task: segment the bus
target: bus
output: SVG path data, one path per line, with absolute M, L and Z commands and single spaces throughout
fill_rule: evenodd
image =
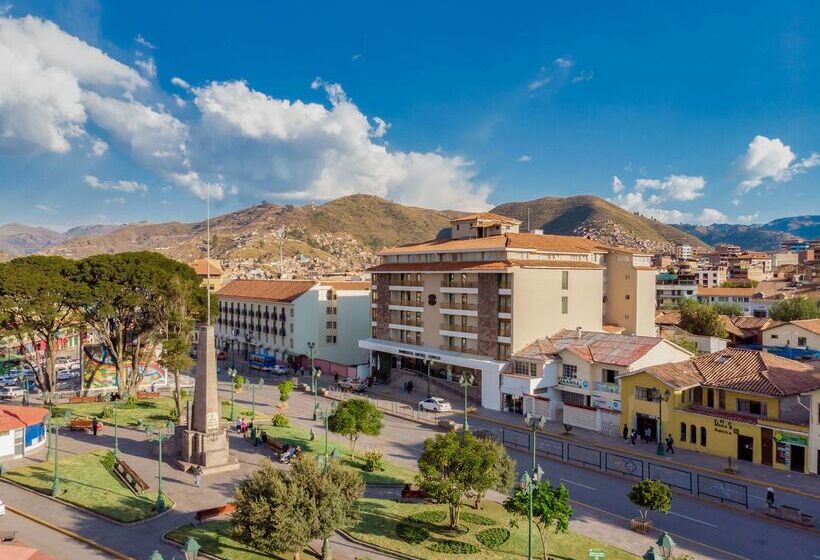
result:
M 262 372 L 273 372 L 276 365 L 276 360 L 274 356 L 255 353 L 250 355 L 249 360 L 250 370 L 258 370 Z

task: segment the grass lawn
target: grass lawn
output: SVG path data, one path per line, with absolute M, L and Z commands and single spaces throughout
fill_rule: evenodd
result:
M 61 455 L 59 472 L 63 494 L 59 495 L 60 500 L 83 507 L 118 521 L 129 522 L 145 519 L 154 516 L 152 510 L 156 500 L 156 492 L 149 491 L 137 497 L 104 467 L 103 460 L 108 451 L 97 451 L 74 455 Z M 38 465 L 7 471 L 3 477 L 41 493 L 50 494 L 52 485 L 54 460 L 52 460 Z M 166 503 L 169 508 L 174 503 L 166 496 Z
M 243 402 L 242 403 L 235 401 L 234 405 L 235 419 L 244 417 L 248 422 L 252 417 L 252 408 L 251 404 Z M 257 402 L 255 408 L 256 422 L 270 422 L 272 414 L 263 411 L 264 406 Z M 222 399 L 221 404 L 221 408 L 222 420 L 231 421 L 230 414 L 230 400 Z M 250 399 L 250 395 L 243 395 L 243 397 L 247 396 Z
M 468 530 L 454 533 L 447 530 L 446 505 L 418 504 L 406 504 L 384 499 L 363 499 L 359 503 L 360 520 L 356 527 L 349 531 L 355 538 L 395 551 L 426 559 L 437 560 L 464 558 L 508 560 L 526 558 L 527 542 L 526 519 L 514 528 L 509 525 L 510 517 L 500 504 L 488 501 L 482 502 L 482 509 L 477 511 L 467 505 L 463 505 L 461 525 Z M 586 560 L 590 548 L 604 548 L 606 560 L 639 560 L 636 556 L 579 534 L 571 533 L 549 536 L 549 548 L 550 558 L 565 560 Z M 509 529 L 511 533 L 508 540 L 494 549 L 489 549 L 476 539 L 476 534 L 492 527 Z M 453 540 L 471 544 L 481 550 L 471 554 L 459 554 L 436 552 L 430 548 L 443 540 Z M 411 544 L 398 536 L 397 531 L 399 523 L 429 531 L 429 535 L 416 544 Z M 437 511 L 444 513 L 443 521 L 435 523 L 413 521 L 406 519 L 415 513 Z M 534 526 L 534 552 L 540 551 L 540 540 Z M 489 519 L 481 523 L 465 514 L 478 514 Z M 490 524 L 491 519 L 496 525 Z
M 232 538 L 231 525 L 229 521 L 218 521 L 195 526 L 188 524 L 177 528 L 165 535 L 169 539 L 182 545 L 191 536 L 197 539 L 204 552 L 225 560 L 290 560 L 293 555 L 279 556 L 273 556 L 258 552 L 240 543 Z M 306 558 L 309 554 L 303 553 L 301 557 Z
M 163 397 L 156 399 L 148 399 L 137 401 L 136 406 L 132 408 L 122 408 L 122 402 L 118 408 L 118 422 L 120 426 L 138 426 L 148 424 L 159 426 L 168 422 L 171 418 L 171 410 L 175 408 L 173 397 Z M 72 415 L 91 418 L 95 416 L 102 420 L 107 427 L 113 425 L 113 404 L 107 401 L 101 402 L 74 404 L 60 404 L 53 407 L 52 415 L 56 421 L 62 422 L 62 417 L 66 411 L 70 411 Z M 183 411 L 185 408 L 185 399 L 183 399 Z M 106 414 L 102 414 L 105 408 Z
M 412 483 L 415 476 L 415 471 L 395 464 L 385 460 L 384 465 L 384 470 L 380 472 L 367 472 L 362 470 L 363 464 L 358 458 L 366 449 L 366 436 L 360 439 L 357 448 L 358 457 L 355 461 L 351 459 L 347 445 L 339 445 L 330 440 L 328 448 L 331 454 L 335 448 L 341 453 L 341 464 L 353 468 L 361 472 L 366 483 L 377 484 L 401 484 Z M 316 437 L 315 441 L 310 441 L 309 430 L 294 427 L 284 428 L 265 426 L 263 429 L 269 437 L 291 445 L 299 445 L 303 452 L 311 454 L 324 453 L 324 430 L 316 430 Z

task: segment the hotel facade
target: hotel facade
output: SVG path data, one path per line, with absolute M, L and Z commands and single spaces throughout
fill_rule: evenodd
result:
M 457 390 L 460 375 L 474 379 L 468 394 L 477 405 L 496 410 L 508 408 L 508 396 L 522 402 L 524 389 L 515 389 L 516 394 L 502 393 L 502 379 L 514 353 L 532 342 L 566 329 L 574 331 L 614 332 L 655 337 L 655 270 L 650 266 L 651 256 L 628 249 L 608 247 L 587 238 L 519 233 L 519 221 L 487 212 L 452 220 L 450 237 L 381 251 L 382 263 L 368 270 L 372 275 L 371 336 L 360 341 L 360 347 L 369 351 L 371 367 L 375 376 L 387 379 L 393 370 L 429 373 L 440 383 Z

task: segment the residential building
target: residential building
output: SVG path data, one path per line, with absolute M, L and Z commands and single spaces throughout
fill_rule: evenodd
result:
M 620 433 L 619 415 L 621 402 L 620 388 L 617 378 L 625 373 L 652 365 L 683 361 L 693 357 L 691 353 L 663 338 L 564 329 L 549 337 L 536 340 L 513 354 L 511 362 L 503 369 L 501 379 L 502 409 L 517 412 L 530 412 L 574 426 L 615 435 Z
M 273 356 L 280 362 L 309 354 L 308 342 L 315 343 L 314 357 L 347 366 L 367 363 L 368 353 L 358 347 L 358 340 L 367 337 L 370 327 L 370 282 L 298 280 L 233 280 L 218 291 L 220 313 L 216 323 L 216 339 L 218 348 L 248 354 L 259 353 Z
M 680 305 L 684 299 L 696 297 L 697 283 L 694 275 L 665 272 L 657 274 L 656 279 L 656 305 L 658 308 L 665 307 L 676 307 Z
M 191 267 L 202 280 L 202 286 L 207 288 L 211 291 L 216 291 L 222 288 L 224 271 L 218 260 L 203 258 L 190 263 Z
M 769 278 L 772 272 L 771 261 L 768 254 L 764 253 L 742 253 L 742 254 L 730 257 L 728 260 L 728 279 L 736 281 L 753 281 L 758 282 Z
M 771 271 L 775 271 L 780 267 L 786 265 L 795 265 L 799 264 L 799 257 L 798 252 L 792 251 L 783 251 L 779 252 L 772 252 L 770 258 L 771 262 L 769 270 Z
M 725 259 L 727 259 L 730 257 L 740 255 L 742 251 L 741 247 L 737 245 L 726 243 L 720 243 L 716 244 L 714 248 L 716 253 Z
M 28 456 L 37 449 L 45 445 L 46 441 L 45 419 L 48 413 L 47 409 L 39 407 L 31 407 L 2 404 L 0 408 L 0 460 L 10 460 Z
M 672 266 L 674 262 L 674 258 L 669 255 L 654 255 L 652 259 L 651 265 L 661 270 L 665 270 Z
M 737 303 L 743 308 L 744 314 L 752 315 L 751 311 L 752 307 L 751 303 L 756 293 L 756 288 L 732 288 L 719 287 L 715 288 L 697 288 L 697 300 L 702 303 Z
M 820 319 L 809 319 L 807 320 L 797 320 L 785 323 L 774 324 L 763 330 L 763 342 L 764 346 L 791 348 L 805 349 L 820 352 Z
M 687 260 L 693 258 L 693 249 L 691 245 L 678 243 L 675 247 L 675 257 L 678 259 L 682 259 Z
M 809 465 L 807 454 L 809 445 L 809 412 L 805 406 L 807 399 L 800 394 L 820 389 L 820 371 L 813 366 L 764 352 L 731 348 L 722 351 L 697 357 L 688 361 L 652 366 L 620 376 L 622 400 L 621 422 L 643 434 L 646 429 L 653 438 L 672 434 L 676 447 L 797 472 L 807 472 Z M 670 398 L 658 402 L 658 395 Z
M 711 288 L 720 287 L 727 279 L 727 267 L 716 267 L 714 268 L 700 268 L 695 272 L 696 280 L 698 287 Z
M 381 251 L 382 263 L 369 269 L 373 279 L 372 335 L 359 342 L 361 347 L 370 351 L 373 374 L 387 379 L 393 370 L 428 371 L 447 387 L 461 391 L 456 383 L 462 372 L 475 379 L 470 393 L 483 407 L 501 409 L 500 374 L 513 353 L 546 334 L 579 327 L 587 331 L 602 331 L 605 324 L 620 325 L 628 334 L 654 335 L 655 290 L 654 271 L 649 265 L 651 257 L 634 250 L 606 246 L 588 238 L 518 233 L 518 222 L 500 216 L 484 213 L 452 220 L 451 237 Z

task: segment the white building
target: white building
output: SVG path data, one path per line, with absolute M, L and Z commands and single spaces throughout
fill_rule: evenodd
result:
M 272 355 L 280 362 L 286 362 L 289 357 L 305 356 L 309 354 L 308 342 L 315 343 L 314 357 L 339 364 L 355 365 L 367 362 L 368 352 L 358 347 L 359 339 L 368 337 L 370 330 L 370 282 L 298 280 L 233 280 L 217 292 L 220 314 L 216 323 L 216 338 L 219 349 Z
M 691 245 L 685 244 L 677 244 L 675 247 L 675 256 L 677 259 L 688 260 L 692 258 L 693 254 L 693 249 Z
M 0 405 L 0 460 L 14 459 L 28 456 L 35 450 L 43 446 L 46 442 L 45 419 L 48 412 L 45 408 L 8 405 Z
M 699 287 L 708 288 L 716 288 L 721 286 L 727 279 L 727 269 L 724 267 L 716 267 L 718 268 L 699 269 L 695 272 L 697 284 Z

